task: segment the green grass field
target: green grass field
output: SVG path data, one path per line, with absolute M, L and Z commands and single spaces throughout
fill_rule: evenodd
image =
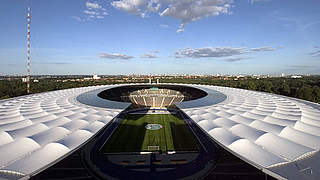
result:
M 101 149 L 102 153 L 121 152 L 135 152 L 148 151 L 148 146 L 159 146 L 159 150 L 163 152 L 172 151 L 198 151 L 199 145 L 193 134 L 189 128 L 186 124 L 185 121 L 176 115 L 170 114 L 146 114 L 142 115 L 134 114 L 128 114 L 121 120 L 119 125 L 115 131 Z M 156 130 L 148 130 L 144 127 L 148 124 L 159 124 L 163 126 L 163 128 Z

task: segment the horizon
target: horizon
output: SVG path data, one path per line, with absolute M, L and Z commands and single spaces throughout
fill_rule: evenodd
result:
M 187 2 L 159 0 L 112 0 L 108 1 L 96 0 L 71 0 L 67 2 L 62 0 L 51 1 L 31 0 L 31 76 L 44 75 L 89 75 L 93 74 L 106 75 L 160 75 L 167 74 L 212 75 L 216 74 L 231 75 L 279 75 L 283 73 L 287 75 L 319 75 L 320 69 L 320 11 L 320 3 L 316 0 L 301 1 L 297 0 L 249 0 L 245 1 L 233 0 L 191 0 Z M 27 1 L 13 0 L 5 0 L 0 8 L 0 13 L 4 18 L 0 19 L 1 32 L 0 53 L 1 76 L 25 75 L 27 70 L 27 43 L 26 39 L 27 27 Z
M 227 76 L 232 76 L 237 77 L 235 76 L 253 77 L 257 76 L 270 77 L 281 77 L 285 78 L 285 77 L 298 75 L 299 76 L 320 76 L 320 74 L 296 74 L 298 73 L 286 74 L 282 73 L 278 74 L 218 74 L 180 74 L 176 73 L 178 74 L 44 74 L 30 75 L 30 77 L 45 76 L 95 76 L 93 75 L 102 76 L 140 76 L 157 77 L 176 76 L 182 77 L 185 76 L 210 76 L 214 77 Z M 24 77 L 27 75 L 19 75 L 15 74 L 9 75 L 10 74 L 5 75 L 1 75 L 0 73 L 0 77 Z

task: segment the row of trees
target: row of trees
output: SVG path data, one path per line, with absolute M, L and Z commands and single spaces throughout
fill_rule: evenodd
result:
M 311 76 L 299 79 L 283 78 L 275 78 L 257 79 L 249 78 L 236 80 L 227 80 L 208 78 L 182 79 L 184 78 L 166 79 L 161 79 L 161 83 L 183 83 L 204 84 L 220 86 L 224 86 L 266 92 L 278 94 L 302 99 L 315 102 L 320 104 L 320 76 Z M 32 83 L 30 88 L 31 93 L 36 93 L 57 90 L 78 87 L 82 87 L 98 85 L 119 83 L 120 82 L 104 81 L 84 81 L 80 82 L 68 81 L 65 82 L 59 81 L 58 82 L 54 79 L 44 79 L 36 83 Z M 24 95 L 26 95 L 26 84 L 18 80 L 0 80 L 0 99 L 4 99 Z M 147 80 L 140 82 L 149 82 Z
M 83 81 L 79 82 L 75 81 L 57 81 L 54 79 L 43 79 L 36 83 L 31 82 L 30 89 L 30 94 L 37 93 L 51 91 L 65 89 L 79 87 L 83 87 L 99 85 L 114 84 L 118 82 L 104 81 Z M 1 80 L 0 83 L 0 99 L 4 99 L 19 96 L 26 95 L 26 83 L 24 83 L 20 80 Z
M 300 79 L 284 78 L 274 78 L 256 79 L 250 78 L 234 81 L 236 80 L 226 80 L 205 78 L 189 79 L 180 79 L 162 80 L 162 82 L 169 82 L 186 83 L 205 84 L 230 87 L 259 91 L 277 94 L 293 97 L 315 102 L 320 104 L 320 76 L 311 76 L 309 77 L 305 77 Z

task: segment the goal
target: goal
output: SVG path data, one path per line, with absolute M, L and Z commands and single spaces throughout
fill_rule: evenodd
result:
M 159 150 L 159 146 L 148 146 L 148 151 L 158 151 Z

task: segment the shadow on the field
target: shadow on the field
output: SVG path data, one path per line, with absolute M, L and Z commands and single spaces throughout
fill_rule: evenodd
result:
M 173 142 L 175 151 L 198 151 L 199 146 L 198 143 L 195 138 L 188 126 L 185 124 L 177 124 L 173 122 L 170 122 L 170 126 L 172 134 Z
M 103 148 L 103 152 L 106 153 L 111 153 L 130 152 L 140 152 L 142 147 L 145 136 L 145 131 L 146 131 L 145 127 L 148 123 L 143 123 L 143 125 L 142 125 L 120 124 L 106 144 Z M 137 118 L 135 118 L 129 121 L 134 121 L 138 119 L 138 115 Z
M 169 109 L 170 114 L 176 118 L 174 121 L 182 121 L 180 122 L 170 122 L 170 126 L 172 134 L 173 142 L 175 151 L 198 151 L 199 149 L 199 145 L 194 135 L 189 127 L 186 123 L 184 119 L 180 114 L 180 110 L 177 107 L 173 106 L 172 106 L 170 111 Z
M 147 114 L 130 114 L 130 118 L 126 120 L 131 121 L 135 121 L 145 116 Z M 126 118 L 126 117 L 127 116 L 123 117 Z

